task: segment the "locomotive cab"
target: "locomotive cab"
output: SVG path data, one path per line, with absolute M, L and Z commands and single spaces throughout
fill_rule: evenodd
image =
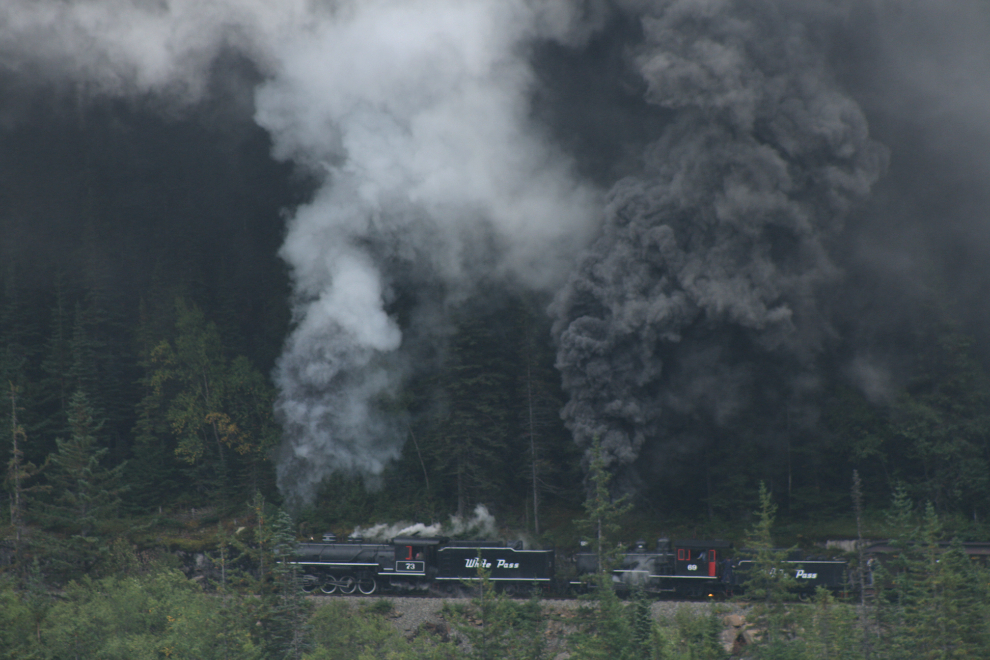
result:
M 433 538 L 409 537 L 397 537 L 392 540 L 394 548 L 394 574 L 398 576 L 421 577 L 432 577 L 436 574 L 437 556 L 437 548 L 445 539 Z
M 673 568 L 675 591 L 680 595 L 697 597 L 712 594 L 719 590 L 718 580 L 721 575 L 722 562 L 725 551 L 731 548 L 731 544 L 720 541 L 712 541 L 678 540 L 673 543 Z
M 675 575 L 688 576 L 702 576 L 712 578 L 718 577 L 718 563 L 720 556 L 720 549 L 711 547 L 690 545 L 686 547 L 680 547 L 676 548 Z

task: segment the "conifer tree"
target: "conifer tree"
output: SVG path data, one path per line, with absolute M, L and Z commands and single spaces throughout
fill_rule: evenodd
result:
M 294 551 L 296 541 L 291 519 L 286 512 L 269 504 L 261 494 L 256 492 L 249 504 L 254 514 L 253 544 L 235 543 L 254 568 L 254 577 L 245 581 L 249 591 L 258 596 L 247 605 L 258 624 L 254 632 L 258 646 L 264 650 L 265 657 L 277 660 L 290 659 L 299 660 L 308 647 L 307 623 L 311 608 L 305 598 L 294 565 L 287 561 Z
M 591 448 L 589 470 L 590 491 L 584 505 L 587 517 L 581 521 L 581 525 L 592 532 L 592 546 L 596 555 L 598 564 L 598 575 L 602 584 L 608 584 L 611 588 L 611 573 L 620 551 L 611 539 L 613 534 L 619 529 L 619 519 L 630 510 L 632 506 L 625 496 L 616 499 L 612 497 L 609 487 L 612 475 L 607 469 L 606 459 L 599 438 L 595 437 Z
M 553 367 L 554 355 L 549 340 L 549 329 L 536 317 L 537 304 L 533 301 L 524 299 L 518 306 L 519 326 L 519 348 L 515 357 L 517 364 L 517 384 L 519 407 L 519 425 L 522 451 L 518 454 L 526 457 L 525 474 L 532 505 L 534 533 L 540 535 L 540 511 L 544 492 L 553 492 L 552 479 L 562 471 L 564 448 L 554 445 L 554 439 L 563 438 L 570 448 L 573 444 L 563 431 L 559 412 L 563 405 L 559 383 L 559 375 Z
M 470 644 L 471 652 L 462 656 L 478 660 L 541 660 L 545 657 L 546 645 L 543 633 L 545 624 L 541 601 L 536 593 L 525 603 L 515 602 L 497 589 L 491 578 L 491 572 L 479 561 L 476 570 L 477 580 L 470 585 L 477 593 L 468 606 L 447 609 L 457 630 Z
M 41 484 L 27 485 L 29 481 L 40 473 L 45 466 L 39 468 L 33 463 L 24 460 L 24 445 L 28 439 L 23 427 L 18 421 L 18 387 L 10 383 L 11 416 L 10 417 L 11 457 L 7 465 L 5 481 L 10 493 L 10 517 L 14 538 L 14 563 L 20 566 L 22 549 L 25 533 L 25 523 L 28 493 L 46 488 Z
M 67 416 L 70 395 L 74 389 L 68 379 L 72 361 L 70 340 L 71 336 L 71 329 L 68 298 L 60 272 L 55 278 L 55 299 L 50 312 L 49 335 L 45 345 L 41 368 L 44 375 L 41 382 L 42 395 L 38 403 L 45 409 L 47 419 L 44 422 L 44 430 L 56 436 L 68 434 Z
M 269 657 L 290 660 L 299 660 L 307 647 L 307 620 L 311 609 L 304 597 L 296 567 L 290 560 L 295 548 L 296 541 L 291 518 L 285 511 L 278 509 L 269 517 L 271 529 L 273 588 L 266 603 L 268 624 L 266 644 L 271 653 Z
M 871 657 L 871 638 L 868 628 L 868 616 L 866 595 L 866 575 L 867 567 L 863 549 L 864 544 L 862 534 L 862 493 L 861 482 L 858 470 L 853 469 L 852 495 L 854 514 L 856 519 L 857 533 L 856 548 L 857 552 L 856 575 L 860 597 L 859 616 L 859 623 L 863 641 L 862 650 L 865 657 Z
M 446 476 L 456 499 L 457 514 L 463 517 L 476 501 L 500 497 L 506 479 L 505 456 L 509 437 L 508 388 L 510 382 L 504 361 L 500 359 L 498 337 L 478 317 L 463 320 L 451 342 L 448 357 L 437 383 L 441 399 L 428 442 L 430 456 L 438 471 Z
M 587 517 L 580 522 L 592 534 L 592 546 L 597 557 L 598 571 L 593 577 L 593 595 L 597 606 L 584 628 L 572 638 L 572 647 L 575 657 L 591 660 L 601 659 L 624 660 L 636 657 L 633 641 L 634 618 L 620 600 L 613 587 L 612 571 L 622 550 L 616 543 L 613 535 L 619 530 L 619 519 L 632 508 L 625 497 L 613 498 L 609 488 L 612 475 L 608 470 L 600 440 L 595 437 L 591 449 L 589 468 L 590 491 L 584 505 Z
M 98 446 L 97 437 L 103 423 L 95 419 L 87 397 L 81 390 L 77 390 L 70 399 L 69 412 L 70 438 L 56 440 L 58 451 L 51 456 L 51 467 L 48 473 L 48 484 L 51 489 L 51 498 L 39 508 L 39 518 L 47 529 L 57 534 L 65 553 L 53 554 L 52 559 L 62 565 L 63 570 L 88 569 L 105 549 L 104 539 L 100 538 L 104 523 L 115 516 L 121 501 L 123 464 L 108 469 L 101 462 L 108 450 Z
M 856 634 L 856 621 L 854 612 L 848 604 L 837 602 L 835 598 L 826 588 L 819 586 L 816 591 L 813 604 L 802 609 L 800 623 L 806 634 L 800 636 L 797 646 L 801 660 L 829 660 L 834 659 L 853 660 L 870 657 Z
M 759 489 L 759 508 L 756 521 L 747 538 L 747 545 L 753 554 L 753 562 L 744 584 L 746 597 L 754 602 L 753 617 L 766 631 L 762 643 L 771 649 L 784 645 L 783 633 L 789 622 L 788 612 L 785 603 L 795 582 L 785 563 L 788 551 L 774 547 L 771 530 L 775 521 L 777 508 L 765 484 L 761 481 Z

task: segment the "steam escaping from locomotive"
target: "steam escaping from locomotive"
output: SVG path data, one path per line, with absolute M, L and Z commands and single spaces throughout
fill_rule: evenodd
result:
M 429 524 L 402 522 L 390 524 L 379 524 L 368 527 L 357 527 L 351 535 L 365 539 L 385 541 L 401 536 L 417 536 L 425 538 L 445 536 L 452 537 L 466 536 L 477 539 L 491 539 L 497 537 L 497 528 L 495 518 L 483 504 L 478 504 L 470 516 L 451 515 L 448 523 L 433 523 Z
M 290 219 L 282 255 L 293 271 L 295 325 L 275 373 L 280 392 L 277 410 L 285 432 L 279 460 L 279 482 L 283 492 L 307 501 L 330 470 L 375 477 L 399 453 L 407 435 L 402 415 L 389 412 L 407 370 L 416 368 L 399 326 L 387 308 L 396 301 L 395 282 L 421 282 L 418 309 L 405 331 L 427 339 L 443 334 L 445 306 L 467 296 L 480 278 L 511 279 L 536 288 L 553 286 L 589 233 L 594 197 L 571 177 L 568 160 L 554 150 L 529 121 L 526 100 L 533 78 L 522 52 L 525 42 L 567 27 L 566 14 L 546 12 L 517 0 L 399 2 L 390 0 L 352 4 L 278 52 L 275 77 L 257 91 L 258 121 L 273 135 L 278 156 L 309 164 L 324 178 L 320 191 Z

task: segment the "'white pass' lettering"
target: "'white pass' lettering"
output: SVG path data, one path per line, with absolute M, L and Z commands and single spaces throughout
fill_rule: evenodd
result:
M 498 559 L 495 568 L 500 569 L 518 569 L 520 565 L 516 562 L 509 562 L 503 559 Z M 465 559 L 465 568 L 479 568 L 479 562 L 478 558 Z M 481 561 L 481 567 L 487 569 L 493 567 L 490 561 L 483 559 Z

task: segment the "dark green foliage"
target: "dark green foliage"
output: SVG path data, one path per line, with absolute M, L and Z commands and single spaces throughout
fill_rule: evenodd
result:
M 151 348 L 144 363 L 146 375 L 142 381 L 147 392 L 140 404 L 136 443 L 141 453 L 164 460 L 163 468 L 181 472 L 185 481 L 190 481 L 201 497 L 219 496 L 222 504 L 238 490 L 257 489 L 266 485 L 267 456 L 277 442 L 278 432 L 272 413 L 274 394 L 271 386 L 243 356 L 229 359 L 215 324 L 208 322 L 200 310 L 178 298 L 176 302 L 176 322 L 173 339 L 160 341 Z M 176 466 L 168 452 L 173 453 L 184 466 Z M 177 478 L 166 473 L 159 476 L 164 480 Z
M 798 657 L 804 660 L 826 660 L 841 658 L 850 660 L 869 657 L 869 653 L 862 646 L 862 630 L 859 628 L 855 608 L 847 603 L 838 602 L 832 594 L 826 589 L 819 587 L 816 591 L 813 605 L 803 608 L 797 614 L 797 626 L 804 631 L 795 641 L 795 645 L 800 651 Z
M 55 570 L 64 576 L 74 576 L 90 570 L 107 549 L 107 525 L 117 514 L 121 501 L 123 464 L 110 468 L 103 464 L 109 449 L 100 446 L 98 439 L 103 423 L 95 419 L 88 398 L 81 389 L 71 395 L 68 411 L 68 419 L 71 437 L 57 440 L 58 451 L 52 455 L 49 468 L 46 472 L 48 496 L 36 509 L 35 517 L 48 532 L 45 553 Z
M 973 355 L 972 340 L 950 330 L 939 335 L 922 357 L 918 374 L 892 410 L 893 446 L 908 448 L 908 456 L 916 462 L 917 470 L 914 480 L 916 497 L 931 501 L 938 511 L 961 510 L 975 517 L 990 515 L 987 503 L 990 499 L 990 461 L 987 450 L 990 439 L 990 380 Z
M 777 506 L 773 503 L 772 495 L 761 481 L 759 491 L 759 509 L 756 513 L 757 518 L 746 540 L 746 549 L 752 553 L 753 567 L 744 584 L 747 598 L 762 605 L 767 616 L 772 612 L 779 612 L 795 583 L 785 566 L 788 550 L 775 547 L 771 531 L 776 519 Z
M 771 531 L 775 521 L 777 506 L 773 503 L 771 494 L 761 481 L 759 492 L 759 508 L 756 521 L 747 539 L 747 546 L 752 555 L 753 564 L 744 583 L 745 597 L 753 603 L 750 613 L 751 620 L 764 631 L 761 641 L 761 657 L 773 658 L 784 657 L 788 649 L 787 631 L 793 624 L 792 611 L 785 605 L 796 583 L 785 563 L 788 551 L 774 547 Z
M 586 609 L 580 630 L 570 639 L 570 646 L 573 657 L 585 660 L 632 660 L 638 657 L 639 645 L 635 643 L 634 632 L 634 618 L 631 611 L 618 597 L 612 587 L 610 574 L 600 573 L 595 576 L 594 589 L 594 606 Z
M 351 604 L 340 600 L 332 600 L 317 609 L 310 621 L 314 650 L 304 657 L 308 660 L 452 660 L 463 657 L 453 643 L 433 639 L 429 634 L 421 634 L 409 641 L 381 614 L 374 611 L 374 605 L 364 608 L 355 607 Z
M 36 626 L 36 619 L 28 601 L 28 594 L 17 589 L 13 580 L 6 576 L 0 576 L 0 659 L 5 660 L 36 658 L 41 657 L 38 652 L 39 632 Z
M 3 483 L 10 496 L 10 521 L 13 550 L 12 562 L 22 569 L 22 552 L 26 535 L 26 513 L 29 509 L 29 498 L 31 493 L 49 489 L 46 485 L 38 483 L 35 479 L 48 464 L 39 467 L 24 459 L 24 450 L 27 443 L 27 436 L 23 427 L 19 422 L 18 387 L 11 382 L 9 391 L 10 409 L 9 420 L 10 458 L 7 462 Z
M 613 587 L 612 569 L 622 548 L 614 542 L 614 534 L 619 530 L 619 520 L 632 506 L 623 498 L 613 498 L 608 486 L 612 476 L 607 470 L 599 439 L 595 438 L 592 446 L 589 473 L 591 488 L 584 506 L 588 517 L 581 524 L 591 531 L 592 545 L 598 561 L 598 569 L 590 583 L 595 606 L 586 611 L 582 629 L 571 639 L 575 657 L 592 660 L 610 658 L 622 660 L 638 657 L 644 645 L 646 633 L 641 608 L 628 607 L 621 602 Z
M 632 604 L 632 646 L 636 655 L 642 658 L 649 658 L 653 647 L 654 639 L 654 624 L 650 609 L 650 602 L 643 593 L 637 593 Z
M 221 594 L 252 594 L 257 596 L 243 601 L 245 610 L 254 623 L 251 632 L 254 643 L 262 652 L 266 660 L 300 659 L 308 648 L 308 619 L 313 607 L 304 597 L 295 566 L 285 561 L 292 553 L 296 541 L 293 522 L 286 512 L 268 503 L 260 493 L 256 493 L 250 503 L 254 518 L 250 531 L 243 536 L 221 534 L 219 551 L 213 561 L 221 567 Z
M 435 384 L 442 398 L 430 432 L 428 446 L 435 473 L 445 478 L 453 495 L 458 515 L 465 516 L 473 504 L 502 489 L 506 483 L 506 457 L 509 440 L 507 387 L 510 378 L 497 350 L 499 337 L 480 319 L 467 319 L 458 325 L 458 330 L 451 340 L 447 360 Z
M 577 465 L 576 447 L 561 426 L 560 411 L 565 401 L 559 385 L 560 378 L 554 367 L 554 355 L 541 306 L 534 299 L 524 299 L 514 308 L 518 320 L 518 351 L 514 361 L 517 365 L 516 393 L 520 439 L 514 454 L 526 457 L 520 466 L 531 496 L 525 507 L 527 512 L 532 511 L 532 526 L 535 534 L 540 535 L 540 507 L 546 495 L 562 493 L 569 466 Z
M 68 409 L 68 418 L 71 435 L 68 439 L 57 439 L 58 452 L 51 457 L 51 466 L 46 474 L 52 496 L 49 504 L 44 507 L 40 516 L 47 526 L 84 537 L 96 532 L 101 522 L 115 516 L 120 503 L 122 464 L 112 468 L 105 467 L 103 460 L 108 451 L 107 447 L 101 447 L 97 437 L 103 426 L 102 421 L 94 418 L 94 412 L 85 393 L 78 389 L 71 397 Z
M 956 539 L 948 548 L 942 542 L 942 526 L 933 505 L 929 502 L 919 519 L 903 488 L 896 492 L 890 518 L 890 526 L 898 552 L 875 577 L 877 588 L 876 605 L 880 636 L 878 651 L 882 658 L 910 657 L 927 659 L 982 658 L 990 646 L 990 627 L 986 624 L 990 610 L 990 591 L 986 569 L 972 564 Z
M 62 658 L 140 660 L 167 657 L 187 657 L 205 660 L 248 660 L 266 657 L 251 639 L 253 621 L 246 610 L 221 613 L 222 600 L 203 594 L 199 588 L 177 571 L 161 570 L 150 574 L 131 577 L 109 577 L 96 582 L 87 578 L 69 585 L 62 600 L 54 606 L 45 621 L 41 631 L 43 658 Z
M 589 477 L 591 489 L 584 503 L 587 518 L 581 521 L 581 525 L 590 531 L 592 545 L 598 561 L 599 586 L 609 585 L 608 591 L 611 591 L 611 571 L 621 551 L 621 547 L 614 540 L 614 534 L 620 529 L 619 519 L 632 508 L 632 504 L 626 501 L 625 497 L 613 498 L 609 488 L 612 475 L 607 469 L 599 438 L 595 438 L 591 450 L 589 469 Z
M 694 660 L 721 660 L 727 656 L 718 639 L 723 627 L 716 613 L 712 608 L 707 613 L 698 613 L 687 607 L 677 609 L 673 620 L 677 630 L 677 642 L 674 646 L 674 652 L 670 656 L 678 659 L 684 657 Z
M 522 603 L 516 602 L 497 590 L 489 572 L 479 563 L 477 571 L 478 581 L 470 586 L 476 593 L 469 605 L 447 608 L 458 634 L 465 639 L 470 648 L 469 652 L 462 652 L 460 657 L 476 660 L 540 660 L 545 657 L 546 644 L 543 635 L 546 624 L 542 612 L 541 602 L 535 595 L 529 601 Z

